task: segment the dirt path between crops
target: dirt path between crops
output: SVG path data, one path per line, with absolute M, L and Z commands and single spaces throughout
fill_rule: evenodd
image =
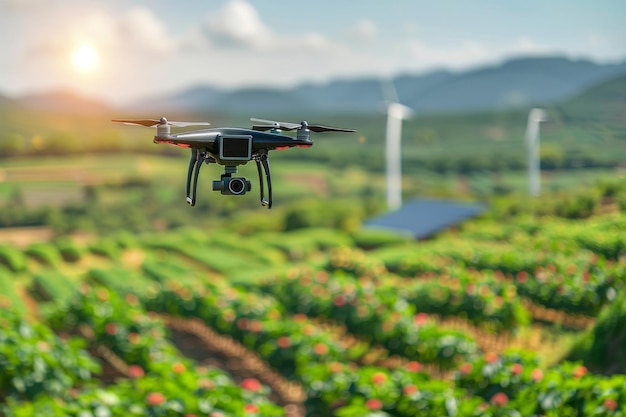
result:
M 161 315 L 172 334 L 171 340 L 181 353 L 203 365 L 213 366 L 229 373 L 235 382 L 240 382 L 247 378 L 255 378 L 272 389 L 271 400 L 284 407 L 287 417 L 305 417 L 305 409 L 303 403 L 306 398 L 303 388 L 297 383 L 288 381 L 272 368 L 255 353 L 247 349 L 229 337 L 221 335 L 209 328 L 199 319 L 186 319 L 178 318 L 167 315 Z

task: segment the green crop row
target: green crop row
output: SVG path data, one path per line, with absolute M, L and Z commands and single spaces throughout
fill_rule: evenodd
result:
M 19 313 L 9 308 L 0 308 L 0 399 L 11 399 L 15 401 L 33 400 L 43 397 L 60 395 L 76 385 L 88 382 L 93 374 L 99 371 L 99 366 L 83 349 L 83 344 L 81 340 L 73 338 L 62 340 L 47 327 L 41 324 L 32 324 L 25 321 Z M 3 408 L 0 402 L 0 413 Z
M 106 388 L 87 387 L 69 398 L 63 398 L 64 403 L 45 401 L 29 404 L 15 404 L 8 416 L 25 416 L 29 412 L 53 409 L 59 415 L 81 415 L 86 412 L 113 416 L 136 415 L 164 415 L 171 416 L 220 414 L 224 415 L 243 416 L 255 409 L 256 414 L 271 416 L 283 415 L 284 411 L 268 399 L 269 390 L 255 380 L 253 386 L 247 384 L 237 385 L 222 371 L 197 366 L 192 362 L 182 357 L 167 338 L 167 331 L 160 319 L 151 316 L 142 308 L 138 298 L 130 292 L 124 297 L 101 286 L 92 287 L 83 283 L 80 293 L 69 303 L 49 316 L 48 320 L 54 328 L 64 331 L 72 331 L 80 326 L 86 326 L 93 334 L 93 340 L 97 343 L 106 346 L 127 364 L 129 378 Z

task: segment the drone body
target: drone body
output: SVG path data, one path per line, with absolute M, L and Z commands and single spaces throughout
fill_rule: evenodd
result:
M 204 122 L 170 122 L 163 117 L 159 120 L 148 119 L 112 120 L 116 122 L 152 127 L 156 125 L 157 133 L 153 141 L 158 144 L 170 144 L 191 149 L 187 180 L 187 201 L 191 206 L 195 206 L 198 175 L 202 164 L 215 163 L 224 166 L 225 170 L 220 179 L 213 181 L 212 187 L 213 191 L 219 191 L 224 195 L 242 195 L 251 190 L 251 183 L 245 178 L 231 176 L 237 172 L 237 167 L 254 160 L 256 164 L 259 178 L 261 204 L 269 208 L 272 206 L 272 185 L 268 154 L 272 150 L 280 150 L 296 147 L 310 147 L 314 144 L 310 137 L 310 132 L 356 132 L 352 129 L 335 128 L 317 125 L 309 125 L 305 120 L 298 124 L 294 123 L 277 122 L 260 119 L 250 119 L 264 124 L 253 125 L 252 129 L 236 128 L 211 128 L 175 134 L 171 134 L 170 126 L 182 126 L 209 125 Z M 281 132 L 297 130 L 296 137 L 286 136 Z M 266 175 L 268 198 L 265 198 L 265 188 L 262 169 Z

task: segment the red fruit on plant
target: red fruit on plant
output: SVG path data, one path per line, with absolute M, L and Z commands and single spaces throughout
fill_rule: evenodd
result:
M 382 409 L 383 404 L 381 403 L 383 402 L 378 399 L 368 399 L 365 404 L 366 408 L 370 409 L 371 410 L 378 410 Z
M 141 338 L 140 334 L 135 332 L 131 332 L 128 336 L 128 341 L 132 344 L 137 344 L 140 342 Z
M 251 332 L 256 333 L 258 333 L 262 331 L 263 329 L 263 325 L 260 321 L 256 320 L 251 320 L 253 321 L 250 321 L 248 328 Z
M 258 413 L 259 411 L 259 407 L 254 404 L 246 404 L 244 408 L 244 412 L 249 413 Z
M 110 295 L 107 289 L 103 288 L 99 288 L 101 289 L 98 289 L 96 295 L 98 299 L 102 302 L 104 302 L 108 301 Z
M 612 399 L 606 399 L 603 403 L 604 408 L 605 408 L 608 410 L 613 411 L 617 408 L 618 404 L 616 400 Z
M 329 370 L 333 373 L 337 373 L 343 371 L 344 367 L 344 366 L 342 363 L 335 361 L 333 362 L 331 362 L 328 366 Z
M 152 406 L 158 406 L 164 403 L 166 400 L 163 394 L 156 392 L 152 392 L 147 395 L 146 400 L 147 403 Z
M 118 330 L 118 328 L 116 324 L 111 322 L 105 325 L 105 329 L 106 333 L 110 335 L 114 335 L 117 334 Z
M 520 375 L 523 371 L 523 367 L 521 364 L 517 363 L 516 363 L 511 366 L 511 372 L 515 375 Z
M 247 330 L 249 325 L 249 320 L 245 318 L 239 318 L 241 319 L 237 320 L 237 325 L 239 329 L 243 330 Z
M 133 294 L 127 294 L 125 297 L 125 298 L 129 305 L 133 306 L 137 306 L 139 304 L 139 300 L 137 296 Z
M 461 373 L 465 375 L 469 374 L 472 370 L 473 369 L 473 365 L 470 363 L 466 362 L 461 365 L 459 369 Z
M 378 385 L 385 383 L 387 380 L 388 379 L 386 374 L 381 372 L 377 372 L 372 376 L 371 380 L 373 384 Z
M 289 337 L 287 336 L 281 336 L 277 341 L 277 345 L 281 348 L 285 349 L 291 346 L 291 341 Z
M 499 358 L 498 354 L 494 352 L 487 352 L 484 357 L 484 358 L 487 363 L 492 363 L 496 362 Z
M 128 369 L 128 375 L 129 377 L 134 379 L 141 378 L 145 375 L 143 368 L 137 365 L 130 365 Z
M 506 394 L 502 392 L 498 392 L 491 398 L 490 402 L 495 405 L 498 406 L 503 406 L 507 404 L 509 399 L 507 395 Z
M 339 307 L 343 307 L 346 303 L 346 297 L 342 294 L 338 294 L 333 298 L 333 302 L 335 306 Z
M 294 314 L 293 317 L 294 321 L 298 322 L 302 322 L 307 320 L 307 316 L 305 314 L 301 313 L 296 313 L 298 314 Z
M 575 378 L 580 378 L 586 375 L 588 371 L 586 367 L 582 365 L 581 365 L 574 370 L 573 374 Z
M 185 372 L 186 370 L 186 369 L 185 365 L 179 362 L 177 362 L 172 365 L 172 369 L 175 373 L 180 374 Z
M 403 394 L 408 395 L 410 395 L 418 391 L 418 388 L 414 385 L 408 385 L 404 387 L 403 388 Z
M 428 321 L 428 314 L 424 313 L 419 313 L 414 316 L 414 323 L 419 326 L 423 325 L 424 324 Z
M 240 386 L 244 389 L 251 391 L 256 392 L 260 391 L 262 387 L 261 383 L 255 378 L 246 378 L 241 382 Z
M 327 345 L 323 343 L 318 343 L 314 345 L 313 350 L 315 354 L 320 355 L 326 355 L 329 351 L 329 349 Z
M 411 361 L 406 365 L 406 369 L 410 372 L 418 372 L 422 369 L 422 365 L 419 362 L 415 361 Z
M 525 271 L 521 271 L 517 273 L 517 279 L 520 283 L 524 283 L 526 282 L 528 277 L 528 273 Z
M 542 370 L 537 368 L 531 372 L 531 378 L 536 382 L 538 382 L 542 380 L 544 375 Z

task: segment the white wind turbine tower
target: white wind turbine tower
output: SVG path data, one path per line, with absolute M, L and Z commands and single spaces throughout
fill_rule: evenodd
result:
M 413 112 L 410 108 L 399 103 L 398 95 L 393 84 L 393 80 L 390 79 L 382 84 L 387 106 L 386 147 L 386 175 L 387 205 L 390 210 L 396 210 L 400 208 L 402 204 L 402 180 L 401 157 L 401 133 L 403 120 L 412 116 Z
M 529 114 L 526 133 L 526 145 L 528 146 L 529 154 L 528 160 L 529 168 L 529 192 L 531 196 L 538 196 L 540 193 L 540 165 L 539 126 L 540 122 L 546 121 L 546 114 L 544 110 L 539 108 L 533 108 Z

